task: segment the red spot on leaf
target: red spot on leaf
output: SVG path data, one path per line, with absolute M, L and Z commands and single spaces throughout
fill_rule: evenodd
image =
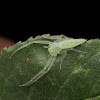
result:
M 30 56 L 27 56 L 25 62 L 24 66 L 25 65 L 26 65 L 28 61 Z

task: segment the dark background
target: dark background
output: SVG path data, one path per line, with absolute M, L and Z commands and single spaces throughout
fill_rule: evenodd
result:
M 89 39 L 100 38 L 100 32 L 53 32 L 47 31 L 49 32 L 4 32 L 0 33 L 0 36 L 3 36 L 9 38 L 15 42 L 21 41 L 25 41 L 26 40 L 30 37 L 33 36 L 34 37 L 38 35 L 46 34 L 50 33 L 52 35 L 58 35 L 62 34 L 65 35 L 69 37 L 76 38 L 82 38 Z

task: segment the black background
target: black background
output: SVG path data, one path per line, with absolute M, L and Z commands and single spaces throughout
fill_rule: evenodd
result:
M 61 34 L 65 35 L 69 37 L 76 38 L 80 38 L 91 39 L 100 38 L 100 34 L 99 36 L 100 32 L 53 32 L 47 31 L 49 32 L 4 32 L 0 33 L 0 36 L 3 36 L 9 38 L 14 41 L 16 42 L 20 41 L 24 41 L 28 39 L 29 37 L 33 36 L 34 37 L 38 35 L 46 34 L 50 33 L 52 35 L 60 35 Z

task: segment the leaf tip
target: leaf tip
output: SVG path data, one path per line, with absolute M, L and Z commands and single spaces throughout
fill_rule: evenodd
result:
M 7 47 L 5 47 L 1 50 L 6 51 L 7 51 Z
M 33 36 L 32 36 L 26 41 L 29 42 L 32 40 L 33 40 Z
M 23 42 L 21 41 L 20 41 L 16 43 L 18 43 L 19 44 Z

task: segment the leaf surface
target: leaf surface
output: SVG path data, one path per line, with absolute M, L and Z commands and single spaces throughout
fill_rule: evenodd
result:
M 81 45 L 74 48 L 75 49 L 81 51 L 81 52 L 63 50 L 57 55 L 56 60 L 53 66 L 49 72 L 36 82 L 33 84 L 27 87 L 19 87 L 19 85 L 23 84 L 30 80 L 35 75 L 44 68 L 48 59 L 49 59 L 49 54 L 47 48 L 44 48 L 44 46 L 49 46 L 46 44 L 32 44 L 18 51 L 13 55 L 11 59 L 10 58 L 11 54 L 17 49 L 30 42 L 35 41 L 33 40 L 38 41 L 38 40 L 42 42 L 43 40 L 52 42 L 56 39 L 51 38 L 47 38 L 40 36 L 37 37 L 33 39 L 31 38 L 24 42 L 19 42 L 13 46 L 8 48 L 8 49 L 4 48 L 1 53 L 0 56 L 0 100 L 100 100 L 100 40 L 98 39 L 90 40 L 87 42 Z M 29 57 L 28 61 L 27 58 L 27 57 Z

